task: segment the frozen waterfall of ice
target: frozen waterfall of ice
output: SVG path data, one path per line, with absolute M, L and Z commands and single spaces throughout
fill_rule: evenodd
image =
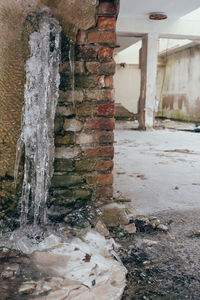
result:
M 24 103 L 22 121 L 22 131 L 20 139 L 24 144 L 25 148 L 25 154 L 24 175 L 21 202 L 21 226 L 28 223 L 41 224 L 46 224 L 46 205 L 51 179 L 53 174 L 54 150 L 54 124 L 55 112 L 58 98 L 58 94 L 60 79 L 59 73 L 60 53 L 60 34 L 61 28 L 58 22 L 52 15 L 49 9 L 45 8 L 38 13 L 38 30 L 30 35 L 29 45 L 30 47 L 30 57 L 26 63 L 26 81 L 24 93 Z

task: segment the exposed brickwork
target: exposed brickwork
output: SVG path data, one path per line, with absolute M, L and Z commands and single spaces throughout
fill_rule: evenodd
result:
M 106 104 L 108 103 L 104 104 L 99 104 L 97 108 L 97 115 L 100 116 L 114 116 L 114 105 L 115 104 L 111 103 Z
M 102 31 L 94 30 L 90 32 L 89 31 L 88 38 L 88 42 L 91 43 L 98 43 L 115 44 L 116 42 L 116 33 L 112 31 Z
M 116 18 L 114 17 L 99 17 L 98 20 L 98 29 L 111 30 L 115 30 L 116 26 Z
M 96 45 L 79 45 L 81 46 L 77 46 L 77 57 L 85 59 L 88 58 L 96 58 L 98 54 L 98 46 Z
M 101 69 L 101 63 L 99 62 L 87 62 L 86 65 L 87 71 L 91 73 L 99 73 Z
M 69 61 L 69 46 L 66 44 L 66 54 L 62 54 L 63 60 L 60 66 L 61 81 L 59 101 L 55 123 L 55 129 L 56 137 L 55 141 L 56 147 L 56 160 L 54 165 L 55 173 L 52 184 L 52 189 L 51 193 L 52 197 L 51 203 L 55 204 L 55 200 L 57 197 L 62 205 L 66 206 L 71 203 L 76 203 L 77 199 L 92 200 L 98 203 L 108 203 L 112 200 L 113 194 L 113 174 L 112 176 L 114 149 L 113 147 L 114 137 L 113 131 L 115 126 L 114 115 L 114 100 L 113 75 L 115 72 L 115 63 L 113 59 L 113 54 L 116 41 L 116 17 L 117 13 L 115 5 L 116 1 L 106 0 L 100 0 L 96 18 L 97 21 L 96 26 L 87 30 L 79 30 L 77 34 L 77 38 L 74 51 L 74 63 L 75 77 L 73 81 L 71 70 L 71 65 Z M 62 49 L 65 49 L 65 45 L 62 45 Z M 72 91 L 74 83 L 74 91 Z
M 115 1 L 101 1 L 98 8 L 98 15 L 115 15 L 116 13 L 116 9 L 113 2 Z
M 99 198 L 107 199 L 108 197 L 108 199 L 112 198 L 113 194 L 113 187 L 112 185 L 108 185 L 106 186 L 101 186 L 97 187 L 96 192 L 96 197 Z
M 89 149 L 86 150 L 86 156 L 91 157 L 111 157 L 111 159 L 114 155 L 114 150 L 113 146 L 97 146 L 97 147 Z
M 105 76 L 104 80 L 105 84 L 105 87 L 112 88 L 113 88 L 113 76 Z
M 97 118 L 95 119 L 88 119 L 86 122 L 86 128 L 93 130 L 114 130 L 115 126 L 115 122 L 114 118 L 105 119 L 103 118 Z
M 99 47 L 98 58 L 111 59 L 113 58 L 114 49 L 113 47 L 105 46 L 101 46 Z
M 87 181 L 89 184 L 94 185 L 112 185 L 113 183 L 113 174 L 100 174 L 96 175 L 88 176 Z
M 96 132 L 96 142 L 100 144 L 106 144 L 110 143 L 109 144 L 114 142 L 114 132 L 112 131 L 98 131 L 100 132 Z
M 102 172 L 109 172 L 113 170 L 113 165 L 114 165 L 112 160 L 105 160 L 103 161 L 101 160 L 97 162 L 96 166 L 96 170 Z
M 111 61 L 113 62 L 109 62 L 103 63 L 101 65 L 100 71 L 101 73 L 109 75 L 110 74 L 114 74 L 115 72 L 115 62 Z

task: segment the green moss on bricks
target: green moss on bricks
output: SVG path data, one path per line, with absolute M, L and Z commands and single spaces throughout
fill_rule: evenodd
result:
M 93 88 L 97 87 L 97 76 L 93 76 L 81 75 L 76 75 L 75 78 L 75 87 L 78 88 Z
M 58 188 L 63 187 L 67 187 L 83 183 L 84 181 L 84 177 L 80 175 L 76 174 L 73 174 L 69 175 L 54 175 L 52 181 L 52 187 Z
M 96 160 L 94 159 L 95 160 L 87 159 L 83 159 L 81 160 L 77 160 L 75 163 L 75 167 L 77 172 L 83 172 L 88 171 L 86 172 L 94 171 L 96 166 Z
M 56 147 L 58 145 L 72 145 L 74 143 L 74 139 L 75 137 L 73 133 L 69 132 L 70 133 L 67 133 L 63 136 L 59 136 L 58 134 L 55 138 L 55 143 Z
M 57 134 L 62 131 L 63 126 L 64 122 L 63 118 L 61 117 L 56 116 L 54 123 L 54 132 Z
M 54 168 L 55 172 L 68 172 L 73 171 L 73 161 L 70 159 L 56 159 L 54 163 Z
M 79 188 L 78 190 L 77 186 L 75 189 L 71 189 L 55 191 L 53 193 L 47 206 L 56 205 L 67 207 L 71 207 L 72 209 L 83 201 L 88 201 L 90 200 L 92 195 L 92 191 L 90 189 L 84 188 Z
M 70 75 L 68 75 L 64 73 L 61 73 L 60 76 L 60 84 L 59 89 L 62 91 L 68 91 L 66 90 L 72 89 L 72 81 L 73 83 L 72 76 Z
M 92 192 L 91 190 L 81 189 L 78 189 L 74 190 L 74 196 L 76 199 L 77 200 L 89 200 L 91 198 Z

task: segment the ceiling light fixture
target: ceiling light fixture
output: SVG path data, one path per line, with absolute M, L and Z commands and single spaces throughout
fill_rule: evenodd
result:
M 152 20 L 163 20 L 167 19 L 167 15 L 163 13 L 158 12 L 154 12 L 149 14 L 149 19 Z

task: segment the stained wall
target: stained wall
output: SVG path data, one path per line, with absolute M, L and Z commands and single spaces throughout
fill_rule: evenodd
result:
M 162 95 L 161 115 L 171 118 L 199 122 L 200 118 L 200 72 L 199 68 L 200 60 L 200 46 L 197 45 L 170 55 L 168 56 L 165 70 Z

